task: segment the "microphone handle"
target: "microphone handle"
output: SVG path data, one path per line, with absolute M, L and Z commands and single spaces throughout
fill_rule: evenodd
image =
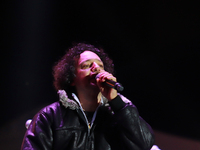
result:
M 119 83 L 111 80 L 107 80 L 104 82 L 102 83 L 105 84 L 105 85 L 115 89 L 120 92 L 124 90 L 124 87 Z

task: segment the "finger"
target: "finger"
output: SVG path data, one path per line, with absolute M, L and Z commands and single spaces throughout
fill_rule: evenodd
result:
M 104 82 L 106 79 L 108 73 L 106 72 L 101 72 L 99 75 L 99 80 L 102 82 Z
M 116 81 L 116 78 L 111 74 L 107 72 L 103 72 L 99 74 L 99 79 L 101 82 L 105 82 L 106 79 Z
M 111 74 L 109 74 L 105 76 L 105 79 L 112 80 L 112 81 L 116 81 L 116 77 L 115 77 Z

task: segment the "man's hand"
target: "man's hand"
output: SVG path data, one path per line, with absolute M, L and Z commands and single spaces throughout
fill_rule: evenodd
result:
M 116 82 L 117 81 L 116 78 L 117 77 L 115 77 L 111 74 L 107 72 L 102 70 L 98 75 L 100 77 L 95 80 L 97 80 L 97 84 L 100 90 L 100 91 L 104 97 L 105 97 L 110 101 L 116 97 L 117 95 L 117 90 L 114 89 L 103 84 L 103 82 L 105 82 L 107 80 L 111 80 Z

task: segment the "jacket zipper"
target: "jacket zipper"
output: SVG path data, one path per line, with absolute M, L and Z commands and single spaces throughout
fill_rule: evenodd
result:
M 101 105 L 98 106 L 93 115 L 93 117 L 90 125 L 89 123 L 85 113 L 84 112 L 79 100 L 77 96 L 73 93 L 72 94 L 72 95 L 75 100 L 79 105 L 79 107 L 85 119 L 88 129 L 88 137 L 90 135 L 90 131 L 93 125 L 94 120 L 95 122 L 97 112 L 100 106 Z

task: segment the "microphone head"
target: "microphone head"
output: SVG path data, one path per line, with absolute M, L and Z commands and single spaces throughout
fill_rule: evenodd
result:
M 100 76 L 98 73 L 95 77 L 95 79 L 98 79 Z

